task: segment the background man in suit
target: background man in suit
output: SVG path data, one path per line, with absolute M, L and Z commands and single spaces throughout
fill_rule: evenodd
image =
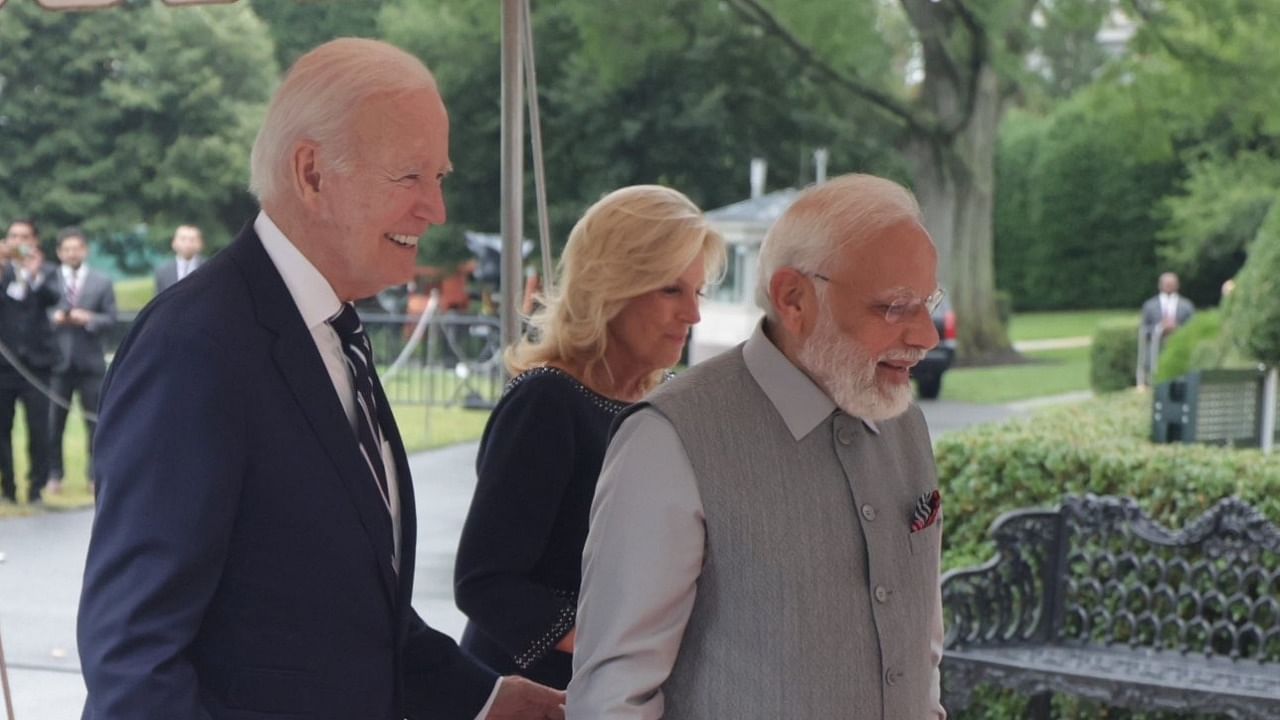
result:
M 116 304 L 113 284 L 107 276 L 93 270 L 84 263 L 88 254 L 88 240 L 79 228 L 71 227 L 58 232 L 57 255 L 62 264 L 57 275 L 62 296 L 51 317 L 58 354 L 53 370 L 52 387 L 55 396 L 69 405 L 74 394 L 78 393 L 85 419 L 89 447 L 86 478 L 92 488 L 92 437 L 97 422 L 89 417 L 97 412 L 105 367 L 103 335 L 116 321 Z M 50 432 L 50 467 L 46 492 L 59 493 L 64 475 L 63 454 L 63 436 L 69 409 L 53 401 L 51 405 Z
M 936 281 L 936 253 L 911 193 L 891 181 L 851 174 L 805 190 L 770 231 L 761 247 L 757 301 L 767 316 L 747 343 L 680 374 L 621 417 L 599 480 L 586 548 L 568 712 L 571 718 L 614 719 L 786 718 L 941 719 L 939 671 L 943 639 L 939 572 L 941 506 L 929 436 L 920 410 L 913 405 L 908 370 L 939 340 L 930 313 L 942 298 Z
M 1166 338 L 1191 319 L 1194 312 L 1194 306 L 1189 300 L 1179 295 L 1179 277 L 1170 271 L 1159 275 L 1157 295 L 1150 298 L 1143 305 L 1141 323 L 1146 342 L 1147 355 L 1143 360 L 1143 375 L 1154 369 L 1154 362 L 1160 351 Z
M 28 503 L 39 503 L 48 474 L 48 433 L 49 403 L 46 395 L 56 354 L 48 312 L 61 296 L 55 266 L 44 261 L 35 224 L 28 220 L 18 220 L 9 225 L 0 266 L 0 341 L 6 349 L 0 356 L 0 488 L 4 499 L 11 502 L 16 499 L 12 436 L 16 402 L 21 401 L 25 411 L 29 465 Z
M 98 498 L 79 616 L 79 646 L 88 693 L 84 717 L 100 720 L 297 718 L 343 720 L 562 718 L 562 694 L 518 677 L 498 678 L 462 653 L 452 639 L 428 627 L 410 606 L 415 565 L 416 509 L 405 451 L 352 302 L 412 278 L 419 236 L 446 219 L 440 182 L 450 170 L 447 115 L 430 72 L 416 58 L 381 42 L 346 38 L 327 43 L 298 59 L 275 93 L 252 151 L 250 184 L 263 209 L 225 251 L 148 306 L 119 350 L 106 380 L 95 446 Z
M 193 225 L 181 225 L 175 230 L 171 244 L 175 256 L 157 268 L 154 277 L 157 294 L 180 281 L 204 263 L 203 248 L 203 237 L 199 228 Z

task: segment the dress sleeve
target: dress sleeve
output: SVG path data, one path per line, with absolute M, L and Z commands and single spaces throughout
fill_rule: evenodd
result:
M 518 667 L 527 668 L 546 655 L 575 626 L 576 593 L 536 583 L 531 576 L 544 551 L 574 470 L 575 446 L 573 410 L 567 394 L 573 391 L 556 383 L 526 383 L 516 386 L 495 411 L 488 424 L 477 462 L 478 479 L 475 494 L 463 529 L 455 565 L 455 595 L 458 606 L 479 629 L 508 652 Z

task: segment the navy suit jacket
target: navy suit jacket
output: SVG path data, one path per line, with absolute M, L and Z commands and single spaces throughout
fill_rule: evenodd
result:
M 403 445 L 380 387 L 381 422 L 397 461 L 403 530 L 400 572 L 393 570 L 391 521 L 310 333 L 279 275 L 250 225 L 227 250 L 145 308 L 118 352 L 106 379 L 95 443 L 98 500 L 79 614 L 79 648 L 88 694 L 83 718 L 98 720 L 399 720 L 403 718 L 475 718 L 497 679 L 462 653 L 450 638 L 426 626 L 410 607 L 416 529 L 413 490 Z

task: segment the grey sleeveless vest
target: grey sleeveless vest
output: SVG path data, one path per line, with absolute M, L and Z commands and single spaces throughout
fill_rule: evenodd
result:
M 938 523 L 914 536 L 908 531 L 916 498 L 937 488 L 931 445 L 922 414 L 915 405 L 901 418 L 879 423 L 877 435 L 860 420 L 836 411 L 798 442 L 746 366 L 740 346 L 679 375 L 651 395 L 648 402 L 672 423 L 690 457 L 706 518 L 705 559 L 692 612 L 672 674 L 663 687 L 667 720 L 846 718 L 856 720 L 918 720 L 929 716 L 932 679 L 930 632 L 939 579 Z

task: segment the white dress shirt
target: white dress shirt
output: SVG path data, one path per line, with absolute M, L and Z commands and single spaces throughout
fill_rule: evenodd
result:
M 327 280 L 315 267 L 285 236 L 265 212 L 261 210 L 254 222 L 254 229 L 285 284 L 311 334 L 354 434 L 357 430 L 357 410 L 353 383 L 338 334 L 327 321 L 341 310 L 342 303 Z M 399 571 L 402 525 L 395 459 L 388 442 L 383 439 L 382 456 L 387 478 L 388 508 L 392 520 L 394 544 L 393 566 Z M 475 720 L 483 720 L 493 703 L 501 683 L 500 678 Z M 371 476 L 369 482 L 376 483 Z
M 74 288 L 77 294 L 83 290 L 83 284 L 87 271 L 87 266 L 83 264 L 79 268 L 73 269 L 69 266 L 65 265 L 60 266 L 65 288 L 70 289 Z
M 6 294 L 13 299 L 20 302 L 26 299 L 28 292 L 39 288 L 44 283 L 44 275 L 39 272 L 33 274 L 19 263 L 12 263 L 15 270 L 15 278 L 6 289 Z
M 1160 299 L 1162 314 L 1162 318 L 1176 322 L 1177 316 L 1177 310 L 1179 302 L 1179 295 L 1175 293 L 1160 293 L 1159 297 Z
M 622 422 L 606 453 L 593 504 L 589 535 L 584 548 L 583 569 L 575 639 L 574 676 L 568 688 L 567 717 L 571 720 L 658 720 L 665 710 L 661 687 L 673 669 L 695 600 L 705 550 L 705 517 L 692 464 L 673 425 L 656 410 L 647 406 Z M 830 397 L 785 358 L 758 326 L 742 351 L 746 366 L 797 440 L 817 428 L 836 408 Z M 939 592 L 932 627 L 933 657 L 940 662 L 943 645 L 942 606 Z M 935 663 L 934 700 L 940 693 L 940 677 Z M 879 433 L 874 423 L 863 420 L 869 431 Z

